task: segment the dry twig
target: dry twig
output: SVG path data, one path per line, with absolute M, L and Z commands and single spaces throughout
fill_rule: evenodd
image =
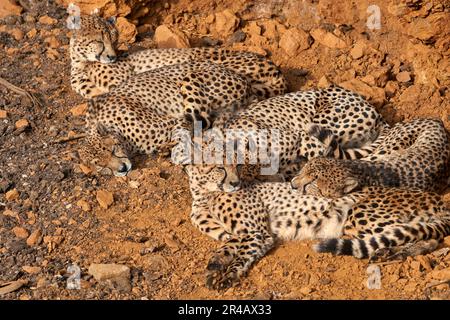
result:
M 71 141 L 80 139 L 86 137 L 86 134 L 80 134 L 76 135 L 65 137 L 60 138 L 54 141 L 54 143 L 64 143 L 69 142 Z
M 26 96 L 32 102 L 35 107 L 42 107 L 42 104 L 38 98 L 33 94 L 12 84 L 6 80 L 0 77 L 0 85 L 2 85 L 6 88 L 22 96 Z

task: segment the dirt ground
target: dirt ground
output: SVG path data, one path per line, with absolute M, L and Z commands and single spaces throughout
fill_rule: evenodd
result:
M 83 99 L 71 90 L 69 79 L 70 65 L 68 53 L 69 35 L 65 27 L 66 10 L 50 1 L 18 16 L 0 19 L 0 76 L 19 87 L 37 93 L 43 101 L 43 107 L 35 107 L 28 99 L 0 86 L 0 285 L 17 280 L 27 282 L 19 289 L 4 295 L 0 299 L 363 299 L 450 299 L 450 236 L 437 252 L 381 267 L 382 286 L 379 290 L 367 289 L 367 261 L 314 253 L 311 241 L 281 244 L 255 265 L 240 285 L 223 292 L 210 291 L 204 287 L 204 270 L 211 253 L 219 244 L 203 235 L 189 223 L 190 197 L 187 180 L 181 168 L 173 166 L 167 159 L 137 158 L 137 165 L 127 178 L 115 178 L 91 174 L 79 166 L 76 154 L 78 140 L 65 142 L 59 140 L 83 132 Z M 390 123 L 425 116 L 440 118 L 450 131 L 450 70 L 449 3 L 445 1 L 400 0 L 396 1 L 344 1 L 342 5 L 332 1 L 235 1 L 180 0 L 155 3 L 153 11 L 144 19 L 145 25 L 130 48 L 154 47 L 153 30 L 162 23 L 171 24 L 186 34 L 192 46 L 218 43 L 233 48 L 266 53 L 285 73 L 291 90 L 300 90 L 337 83 L 357 91 L 366 96 Z M 87 271 L 92 263 L 113 263 L 127 265 L 131 270 L 130 283 L 122 284 L 95 280 Z M 228 10 L 238 18 L 238 25 L 232 26 L 230 35 L 213 31 L 221 27 L 210 15 Z M 81 290 L 66 290 L 69 266 L 74 264 L 81 268 Z M 369 30 L 367 24 L 369 4 L 377 4 L 381 11 L 380 29 Z M 98 190 L 113 194 L 113 201 L 106 210 L 100 206 L 97 198 Z M 445 197 L 450 203 L 450 189 Z

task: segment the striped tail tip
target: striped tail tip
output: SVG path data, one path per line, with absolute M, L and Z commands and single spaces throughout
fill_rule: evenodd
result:
M 331 239 L 322 240 L 314 246 L 314 251 L 321 253 L 331 253 L 335 255 L 348 255 L 356 257 L 361 259 L 369 257 L 369 253 L 366 244 L 363 240 L 357 239 L 341 239 L 333 238 Z

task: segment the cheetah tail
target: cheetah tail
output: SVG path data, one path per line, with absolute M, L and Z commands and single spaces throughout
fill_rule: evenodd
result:
M 318 125 L 314 124 L 309 127 L 308 134 L 318 139 L 324 146 L 326 150 L 324 154 L 325 157 L 331 157 L 339 159 L 346 159 L 350 160 L 363 158 L 374 152 L 375 149 L 382 143 L 383 139 L 387 132 L 388 131 L 382 131 L 379 135 L 375 141 L 368 143 L 364 146 L 356 148 L 343 148 L 338 142 L 337 138 L 331 130 L 322 127 Z
M 396 227 L 390 232 L 386 232 L 364 239 L 347 239 L 333 238 L 320 241 L 314 248 L 316 252 L 324 253 L 328 252 L 337 255 L 350 255 L 362 259 L 370 257 L 377 249 L 394 247 L 416 242 L 422 240 L 428 240 L 432 239 L 440 241 L 445 237 L 450 234 L 450 222 L 447 216 L 442 219 L 435 219 L 434 221 L 426 223 L 421 222 L 419 225 L 407 225 Z

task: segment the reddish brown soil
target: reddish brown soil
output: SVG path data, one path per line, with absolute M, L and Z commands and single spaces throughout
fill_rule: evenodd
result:
M 115 178 L 83 174 L 76 158 L 77 141 L 62 143 L 54 142 L 72 132 L 82 133 L 83 118 L 71 115 L 70 109 L 84 101 L 69 88 L 68 34 L 64 28 L 64 10 L 52 5 L 32 14 L 36 18 L 43 14 L 58 19 L 57 25 L 45 25 L 38 22 L 2 21 L 0 28 L 0 76 L 20 87 L 38 93 L 44 102 L 42 108 L 34 107 L 28 100 L 0 86 L 0 110 L 7 110 L 7 117 L 0 120 L 0 283 L 22 279 L 28 281 L 27 285 L 0 298 L 9 299 L 306 299 L 450 299 L 449 282 L 427 288 L 439 282 L 442 272 L 450 267 L 450 237 L 436 253 L 408 259 L 404 262 L 381 266 L 382 286 L 381 290 L 369 290 L 366 285 L 367 261 L 314 253 L 311 241 L 281 244 L 255 265 L 239 286 L 220 293 L 206 289 L 204 285 L 204 270 L 211 253 L 219 244 L 200 233 L 189 223 L 190 197 L 187 180 L 181 169 L 164 159 L 138 159 L 138 164 L 128 178 Z M 421 116 L 439 117 L 450 131 L 448 22 L 443 30 L 435 18 L 442 15 L 449 20 L 449 7 L 438 1 L 390 1 L 390 5 L 380 4 L 382 15 L 380 31 L 369 31 L 365 25 L 368 2 L 364 0 L 339 5 L 334 1 L 257 1 L 213 1 L 178 1 L 169 1 L 169 9 L 161 6 L 146 22 L 154 27 L 165 21 L 171 21 L 188 35 L 193 45 L 202 43 L 204 21 L 209 14 L 229 8 L 240 18 L 239 28 L 248 34 L 245 41 L 230 47 L 259 51 L 266 50 L 287 76 L 291 90 L 307 89 L 326 84 L 324 77 L 330 82 L 341 83 L 354 79 L 363 79 L 372 89 L 364 92 L 390 123 Z M 341 49 L 330 48 L 316 41 L 308 48 L 289 57 L 278 44 L 282 33 L 271 31 L 272 25 L 303 28 L 308 33 L 319 26 L 339 36 L 348 45 Z M 86 272 L 91 263 L 119 263 L 131 267 L 131 291 L 122 291 L 109 283 L 98 283 Z M 66 290 L 67 266 L 77 264 L 82 270 L 82 290 Z M 43 242 L 30 246 L 14 233 L 15 227 L 25 228 L 29 233 L 39 229 L 43 234 Z M 114 202 L 109 209 L 102 209 L 96 200 L 96 190 L 106 190 L 114 194 Z M 366 39 L 366 53 L 359 59 L 352 58 L 350 51 L 357 41 Z M 139 37 L 133 47 L 152 47 L 151 33 Z M 13 28 L 27 33 L 35 28 L 38 34 L 17 40 L 10 34 Z M 26 118 L 32 126 L 22 132 L 15 128 L 15 121 Z M 402 71 L 408 72 L 412 79 L 408 82 L 398 82 L 395 76 Z M 7 201 L 5 191 L 16 188 L 20 198 Z M 432 36 L 428 37 L 420 27 L 422 21 L 427 21 Z M 376 77 L 382 68 L 386 68 L 387 84 Z M 45 39 L 56 37 L 57 47 L 51 50 Z M 24 271 L 23 266 L 39 267 L 34 275 Z M 83 199 L 89 204 L 84 212 L 77 203 Z M 379 99 L 379 92 L 387 94 L 385 99 Z M 255 31 L 255 23 L 261 27 L 261 32 Z M 372 88 L 379 88 L 375 95 Z

